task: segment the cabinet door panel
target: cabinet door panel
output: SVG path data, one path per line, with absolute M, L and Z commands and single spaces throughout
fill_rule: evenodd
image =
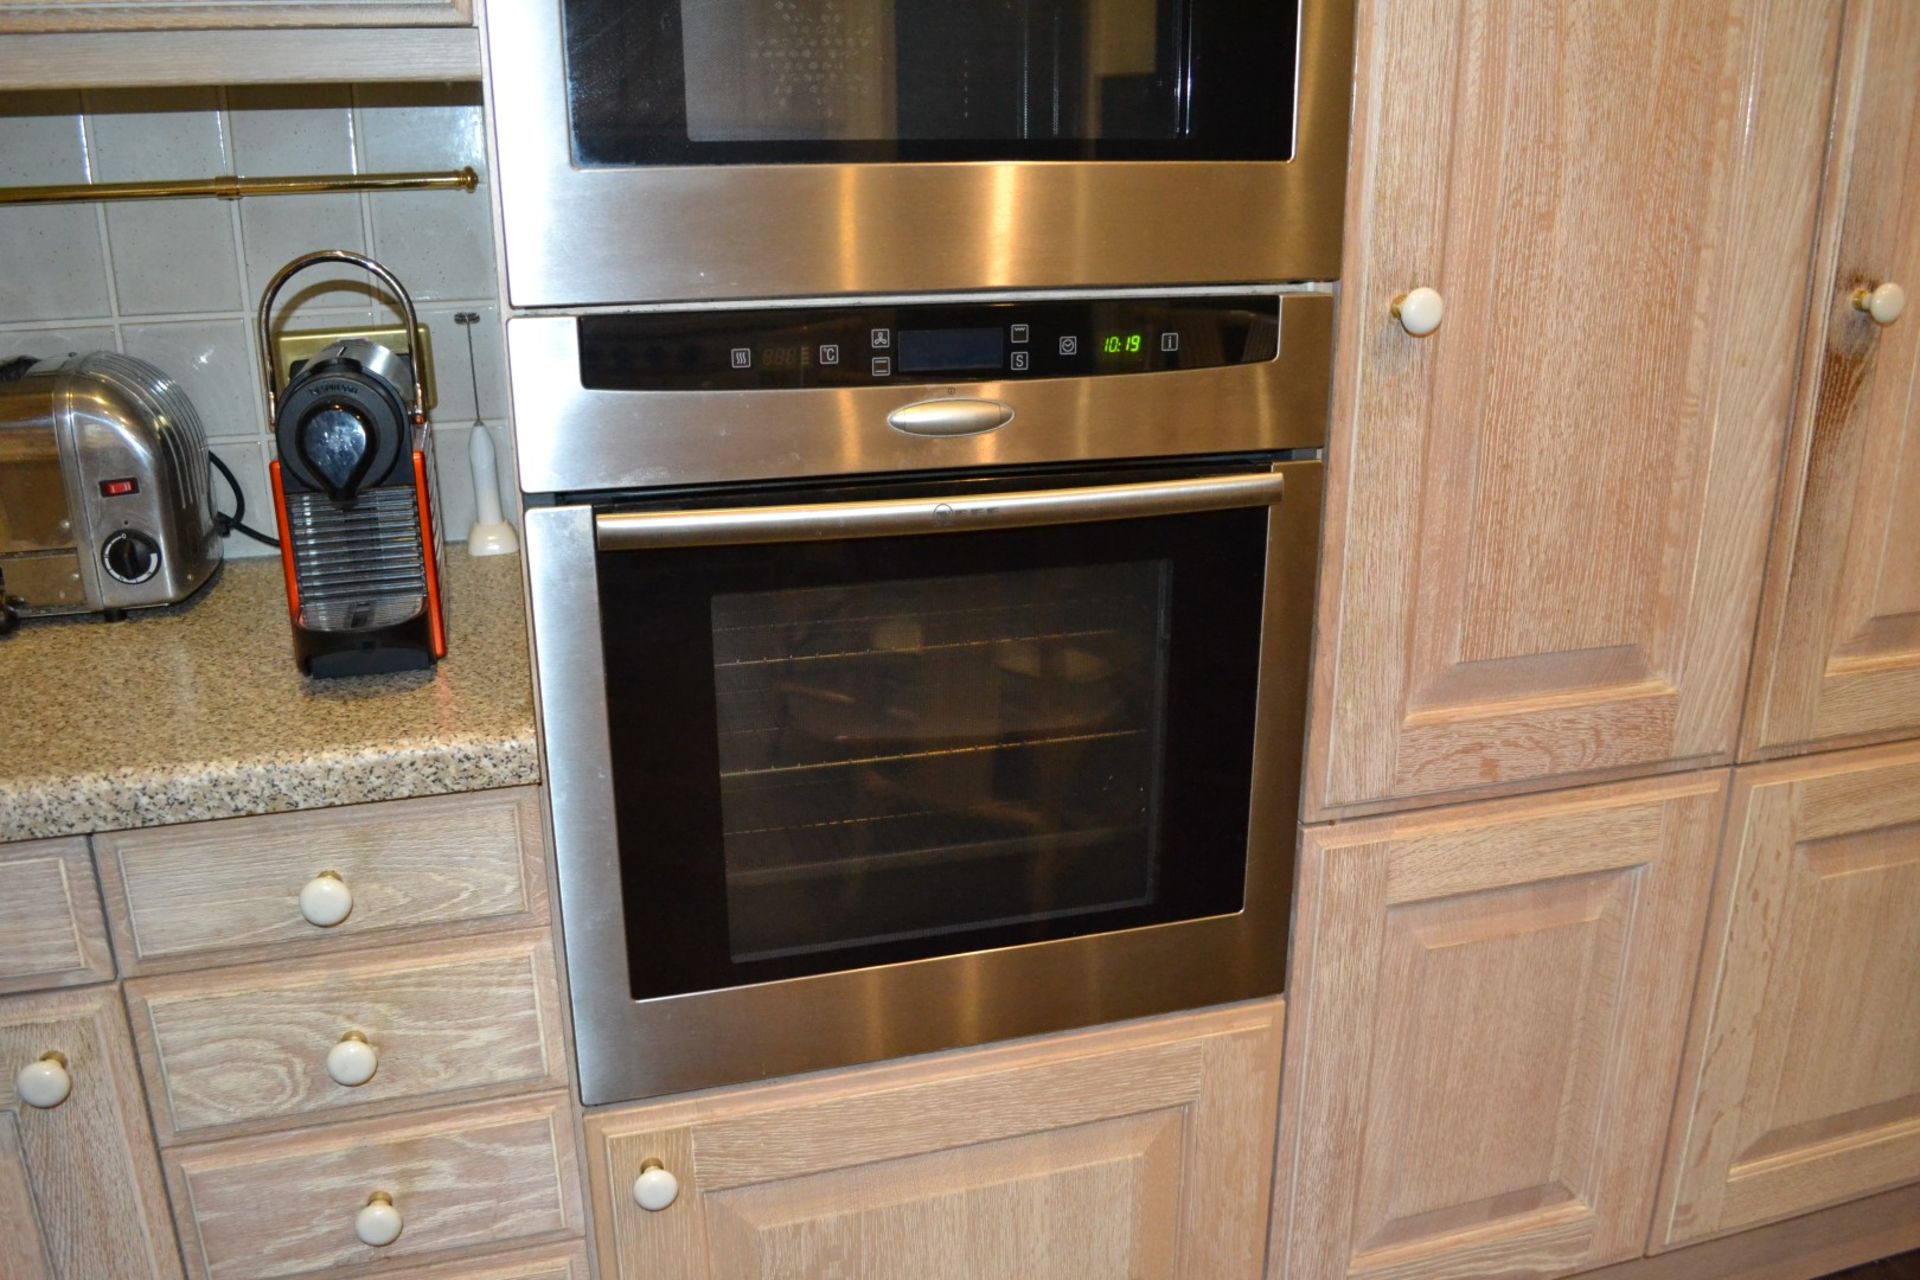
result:
M 589 1166 L 603 1275 L 648 1280 L 776 1280 L 829 1275 L 851 1280 L 1023 1280 L 1040 1275 L 1052 1280 L 1252 1280 L 1260 1271 L 1272 1150 L 1281 1004 L 1272 1002 L 779 1085 L 730 1091 L 701 1100 L 598 1112 L 587 1119 Z M 680 1179 L 679 1200 L 658 1213 L 639 1208 L 629 1192 L 635 1178 L 655 1159 Z
M 0 999 L 0 1228 L 30 1214 L 41 1243 L 46 1273 L 58 1280 L 179 1280 L 181 1267 L 119 993 L 113 986 Z M 29 1106 L 15 1095 L 17 1070 L 51 1050 L 64 1055 L 73 1090 L 61 1104 L 45 1110 Z M 12 1265 L 11 1253 L 21 1242 L 0 1244 L 0 1260 Z M 11 1172 L 5 1148 L 11 1138 L 19 1155 Z
M 1540 1277 L 1570 1273 L 1639 1254 L 1654 1201 L 1654 1161 L 1669 1111 L 1720 818 L 1725 777 L 1717 772 L 1318 828 L 1305 832 L 1294 959 L 1272 1275 L 1297 1280 L 1337 1277 Z
M 472 22 L 472 0 L 0 0 L 0 32 L 119 30 L 216 29 L 278 27 L 402 27 L 468 25 Z
M 1854 6 L 1847 51 L 1814 301 L 1810 309 L 1803 391 L 1788 455 L 1789 492 L 1782 505 L 1757 649 L 1745 749 L 1749 758 L 1781 755 L 1815 745 L 1844 745 L 1920 734 L 1920 490 L 1920 315 L 1910 314 L 1884 329 L 1853 306 L 1853 293 L 1892 279 L 1920 296 L 1920 8 L 1900 0 L 1876 0 Z
M 54 1280 L 27 1172 L 16 1119 L 12 1112 L 0 1111 L 0 1275 L 13 1280 Z
M 67 986 L 111 980 L 114 966 L 86 839 L 72 838 L 0 845 L 0 993 Z
M 1664 1247 L 1773 1221 L 1920 1178 L 1920 746 L 1906 745 L 1743 769 L 1736 781 L 1671 1148 L 1663 1219 L 1656 1227 L 1655 1244 Z
M 1731 758 L 1790 393 L 1841 10 L 1840 0 L 1651 0 L 1631 5 L 1518 5 L 1491 0 L 1362 3 L 1347 259 L 1329 460 L 1332 468 L 1307 795 L 1310 817 Z M 1429 338 L 1412 338 L 1392 317 L 1395 296 L 1425 284 L 1445 295 L 1445 323 Z

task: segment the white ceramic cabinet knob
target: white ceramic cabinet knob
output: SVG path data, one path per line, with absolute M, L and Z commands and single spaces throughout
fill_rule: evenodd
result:
M 1444 303 L 1440 294 L 1433 288 L 1423 286 L 1412 289 L 1394 300 L 1392 311 L 1407 333 L 1416 337 L 1431 334 L 1440 327 L 1444 314 Z
M 391 1245 L 400 1235 L 403 1229 L 403 1220 L 390 1195 L 384 1192 L 375 1192 L 356 1215 L 354 1225 L 357 1238 L 366 1245 L 377 1248 Z
M 1887 326 L 1897 321 L 1904 312 L 1906 297 L 1903 287 L 1897 283 L 1889 281 L 1870 289 L 1859 289 L 1853 294 L 1852 301 L 1856 309 L 1865 313 L 1878 325 Z
M 329 1049 L 326 1058 L 326 1069 L 333 1082 L 346 1087 L 358 1087 L 372 1079 L 378 1068 L 379 1057 L 377 1049 L 359 1031 L 349 1031 Z
M 643 1163 L 642 1170 L 634 1182 L 632 1192 L 635 1202 L 650 1212 L 657 1212 L 668 1208 L 677 1198 L 679 1187 L 677 1178 L 656 1159 L 649 1159 Z
M 41 1109 L 49 1109 L 59 1106 L 71 1095 L 72 1081 L 64 1055 L 57 1052 L 48 1052 L 21 1069 L 15 1077 L 15 1087 L 20 1100 L 30 1106 Z
M 315 927 L 330 928 L 343 922 L 351 912 L 354 901 L 350 888 L 335 871 L 323 871 L 301 888 L 299 895 L 299 908 L 302 916 Z

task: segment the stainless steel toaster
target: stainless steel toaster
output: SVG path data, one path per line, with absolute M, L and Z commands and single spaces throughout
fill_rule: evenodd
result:
M 0 627 L 20 616 L 97 611 L 110 614 L 182 600 L 202 585 L 221 561 L 221 543 L 214 519 L 207 446 L 199 416 L 176 381 L 141 360 L 108 351 L 9 366 L 0 376 L 0 604 Z

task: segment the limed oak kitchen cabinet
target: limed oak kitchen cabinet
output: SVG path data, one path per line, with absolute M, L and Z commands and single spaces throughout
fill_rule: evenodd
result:
M 473 23 L 472 0 L 124 0 L 0 0 L 0 31 L 164 30 L 171 29 L 211 30 L 274 27 L 374 27 L 464 26 Z
M 1653 1244 L 1662 1248 L 1783 1219 L 1920 1179 L 1920 744 L 1909 743 L 1740 769 L 1735 782 L 1671 1143 L 1665 1194 Z
M 479 77 L 479 49 L 472 0 L 0 0 L 0 90 L 70 90 L 74 88 L 324 82 L 471 80 Z
M 1306 803 L 1308 820 L 1732 760 L 1793 379 L 1843 6 L 1838 0 L 1645 0 L 1629 5 L 1507 3 L 1503 0 L 1370 0 L 1359 7 L 1356 100 Z
M 1744 747 L 1751 759 L 1920 734 L 1920 425 L 1920 307 L 1897 304 L 1920 289 L 1920 6 L 1895 0 L 1862 1 L 1849 23 L 1816 277 L 1803 357 L 1802 386 L 1758 638 Z
M 0 998 L 0 1276 L 15 1280 L 179 1280 L 181 1266 L 119 992 L 111 985 Z
M 95 983 L 113 978 L 114 966 L 86 839 L 74 837 L 0 845 L 0 993 Z
M 1255 1280 L 1263 1264 L 1283 1005 L 1275 1000 L 770 1085 L 720 1091 L 692 1099 L 588 1113 L 585 1127 L 598 1256 L 603 1280 L 754 1280 L 831 1275 L 847 1280 L 1112 1280 Z
M 1308 830 L 1301 855 L 1271 1275 L 1275 1280 L 1562 1275 L 1641 1255 L 1646 1239 L 1706 908 L 1726 781 L 1718 770 Z

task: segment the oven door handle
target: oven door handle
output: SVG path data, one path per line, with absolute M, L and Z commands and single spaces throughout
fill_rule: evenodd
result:
M 1185 479 L 1061 489 L 975 494 L 962 496 L 682 511 L 598 513 L 595 517 L 597 544 L 601 550 L 635 550 L 674 547 L 745 545 L 967 532 L 1139 518 L 1272 505 L 1282 499 L 1283 477 L 1279 472 L 1203 476 Z

